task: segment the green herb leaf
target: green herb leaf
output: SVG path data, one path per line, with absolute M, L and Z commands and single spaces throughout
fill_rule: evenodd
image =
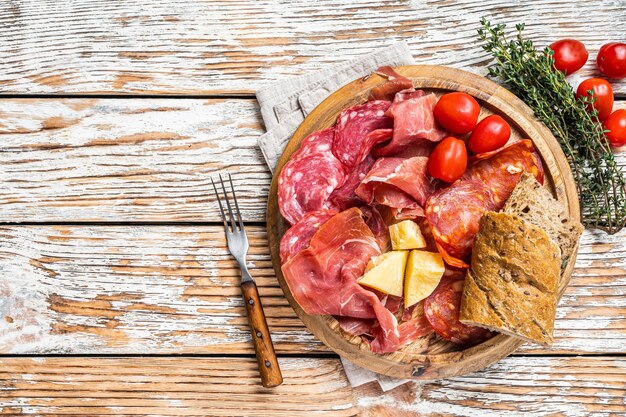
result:
M 588 227 L 597 227 L 613 234 L 623 228 L 626 222 L 626 179 L 623 172 L 616 163 L 601 123 L 596 121 L 597 111 L 591 113 L 586 110 L 586 105 L 594 100 L 591 98 L 577 99 L 572 88 L 566 80 L 564 74 L 554 68 L 553 51 L 548 48 L 542 51 L 537 50 L 532 41 L 523 39 L 524 24 L 516 24 L 517 34 L 514 40 L 508 41 L 504 33 L 505 25 L 499 24 L 494 26 L 484 18 L 481 20 L 482 28 L 478 30 L 479 37 L 484 43 L 482 48 L 493 56 L 494 62 L 489 68 L 489 76 L 497 79 L 527 104 L 534 112 L 535 116 L 550 129 L 559 142 L 568 160 L 577 183 L 583 223 Z

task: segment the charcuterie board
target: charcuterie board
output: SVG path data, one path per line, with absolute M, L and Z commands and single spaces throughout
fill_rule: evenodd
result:
M 282 217 L 278 207 L 277 192 L 278 188 L 277 179 L 282 168 L 299 146 L 302 140 L 311 133 L 332 126 L 343 109 L 366 101 L 371 89 L 385 82 L 384 78 L 377 75 L 372 75 L 353 82 L 336 91 L 312 111 L 296 131 L 287 146 L 278 164 L 270 190 L 267 213 L 268 237 L 274 269 L 281 287 L 291 305 L 310 331 L 332 350 L 360 366 L 392 377 L 431 380 L 462 375 L 482 369 L 515 351 L 523 343 L 518 339 L 503 335 L 498 335 L 478 345 L 465 349 L 432 335 L 426 336 L 395 352 L 387 354 L 374 354 L 360 337 L 348 335 L 340 329 L 338 323 L 332 316 L 307 315 L 294 299 L 282 274 L 279 250 L 280 240 L 289 225 Z M 546 183 L 558 200 L 567 208 L 572 219 L 580 219 L 576 186 L 567 161 L 557 141 L 547 128 L 535 119 L 531 110 L 520 100 L 501 86 L 482 77 L 464 71 L 446 67 L 425 65 L 400 67 L 396 71 L 412 80 L 415 87 L 440 95 L 447 92 L 458 91 L 472 95 L 481 105 L 483 115 L 494 113 L 506 119 L 512 127 L 512 139 L 530 138 L 541 157 L 546 175 Z M 575 259 L 575 252 L 559 281 L 559 297 L 569 282 Z

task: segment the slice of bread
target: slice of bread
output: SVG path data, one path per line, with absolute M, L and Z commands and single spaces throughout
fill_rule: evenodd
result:
M 513 192 L 507 201 L 502 211 L 507 213 L 516 215 L 528 222 L 544 229 L 547 233 L 559 246 L 561 253 L 561 269 L 565 269 L 576 247 L 583 230 L 582 224 L 570 218 L 565 207 L 555 199 L 547 188 L 538 183 L 533 175 L 529 173 L 524 173 Z
M 518 216 L 505 213 L 488 212 L 481 218 L 478 232 L 475 238 L 472 254 L 471 269 L 466 276 L 459 317 L 461 323 L 482 327 L 546 346 L 552 343 L 561 264 L 559 247 L 542 228 L 523 220 Z

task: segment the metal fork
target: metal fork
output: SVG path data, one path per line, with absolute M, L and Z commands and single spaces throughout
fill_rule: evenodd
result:
M 224 226 L 229 251 L 239 264 L 242 276 L 241 287 L 244 300 L 260 373 L 264 387 L 275 387 L 281 384 L 283 380 L 274 349 L 256 284 L 249 272 L 246 263 L 246 257 L 249 246 L 230 173 L 228 179 L 235 208 L 234 213 L 221 174 L 219 176 L 224 200 L 226 204 L 228 215 L 228 220 L 217 187 L 212 178 L 211 179 L 219 207 Z

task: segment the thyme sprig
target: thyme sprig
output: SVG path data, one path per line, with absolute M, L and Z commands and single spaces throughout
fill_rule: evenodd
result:
M 536 49 L 532 41 L 523 38 L 524 24 L 516 24 L 517 36 L 512 40 L 507 40 L 504 33 L 505 24 L 493 25 L 483 17 L 478 33 L 484 44 L 482 48 L 493 56 L 495 62 L 489 66 L 489 76 L 502 82 L 534 111 L 536 117 L 550 129 L 559 142 L 568 160 L 576 179 L 583 223 L 588 227 L 596 227 L 611 233 L 615 233 L 625 226 L 626 220 L 626 179 L 621 169 L 616 163 L 604 131 L 602 125 L 595 120 L 595 114 L 586 111 L 586 105 L 589 101 L 576 99 L 573 89 L 566 80 L 564 74 L 554 68 L 553 52 L 547 47 L 542 51 Z

